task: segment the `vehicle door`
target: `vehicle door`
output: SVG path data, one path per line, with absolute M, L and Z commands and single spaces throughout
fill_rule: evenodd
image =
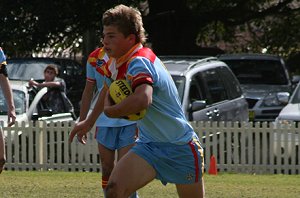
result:
M 194 75 L 191 80 L 189 92 L 190 107 L 189 110 L 189 120 L 199 121 L 197 120 L 206 121 L 214 121 L 229 120 L 232 118 L 228 117 L 228 112 L 231 108 L 227 93 L 224 86 L 223 82 L 220 77 L 216 68 L 215 68 L 204 71 L 202 71 Z
M 248 106 L 248 104 L 246 100 L 243 95 L 242 90 L 238 81 L 231 70 L 227 67 L 219 67 L 218 70 L 219 75 L 222 80 L 226 90 L 228 98 L 228 104 L 227 119 L 234 121 L 241 121 L 239 122 L 245 121 L 249 121 Z
M 60 112 L 56 112 L 50 108 L 53 106 L 46 101 L 45 97 L 47 93 L 47 88 L 42 88 L 36 95 L 33 101 L 30 106 L 30 109 L 33 109 L 31 117 L 32 120 L 37 120 L 54 121 L 54 122 L 61 121 L 70 121 L 74 120 L 74 118 L 72 114 L 73 113 L 69 111 L 68 106 L 65 106 L 66 105 L 63 97 L 57 97 L 55 101 L 55 103 L 59 103 L 64 106 L 63 107 L 62 107 Z

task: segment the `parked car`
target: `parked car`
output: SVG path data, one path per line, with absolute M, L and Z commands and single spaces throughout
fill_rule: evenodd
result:
M 171 56 L 162 56 L 160 57 L 167 69 L 170 73 L 177 87 L 183 110 L 188 120 L 193 121 L 248 121 L 248 109 L 247 102 L 243 95 L 238 81 L 228 66 L 214 57 L 209 57 L 177 56 L 173 57 Z
M 10 84 L 12 88 L 13 97 L 15 106 L 16 116 L 16 121 L 19 123 L 23 122 L 27 123 L 33 120 L 45 120 L 46 122 L 67 121 L 72 121 L 76 119 L 69 110 L 67 106 L 65 109 L 65 112 L 59 113 L 53 113 L 50 109 L 44 108 L 45 106 L 43 99 L 42 101 L 43 96 L 47 93 L 47 88 L 45 87 L 40 90 L 35 90 L 28 87 L 28 81 L 18 81 L 10 80 Z M 0 120 L 4 122 L 4 126 L 7 126 L 7 107 L 5 98 L 3 94 L 2 89 L 0 89 Z M 58 98 L 59 100 L 63 98 Z
M 287 104 L 289 97 L 293 90 L 293 85 L 284 61 L 280 56 L 267 54 L 223 54 L 219 56 L 219 60 L 223 61 L 228 65 L 236 76 L 240 83 L 244 94 L 247 100 L 249 109 L 249 119 L 252 121 L 274 121 L 283 107 Z
M 297 128 L 295 133 L 292 129 L 294 123 L 298 129 L 300 120 L 300 82 L 297 86 L 291 96 L 288 103 L 280 112 L 274 123 L 277 130 L 274 134 L 274 152 L 275 156 L 281 156 L 283 159 L 286 155 L 289 158 L 293 156 L 293 150 L 296 155 L 296 160 L 298 161 L 300 157 L 299 155 L 300 149 L 299 144 L 300 146 L 300 137 Z
M 67 93 L 66 93 L 68 97 L 71 101 L 74 107 L 76 115 L 79 115 L 80 107 L 80 103 L 81 97 L 85 84 L 85 69 L 81 64 L 76 61 L 70 59 L 58 58 L 12 58 L 7 60 L 8 77 L 12 80 L 20 80 L 27 81 L 31 79 L 41 82 L 44 80 L 44 71 L 45 67 L 49 64 L 54 64 L 58 67 L 59 71 L 58 77 L 59 77 L 65 80 L 67 89 Z
M 299 122 L 300 120 L 300 84 L 299 82 L 293 93 L 288 103 L 280 112 L 277 118 L 276 119 L 276 123 L 289 124 L 291 124 L 291 122 Z

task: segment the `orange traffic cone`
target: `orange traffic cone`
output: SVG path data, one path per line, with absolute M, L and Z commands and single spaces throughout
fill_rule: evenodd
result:
M 213 154 L 210 158 L 210 161 L 209 174 L 213 175 L 217 175 L 217 169 L 216 160 L 214 155 Z

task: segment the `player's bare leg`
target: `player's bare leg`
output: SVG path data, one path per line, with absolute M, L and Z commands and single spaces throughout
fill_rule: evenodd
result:
M 180 198 L 188 198 L 192 197 L 197 198 L 204 198 L 205 196 L 204 184 L 204 180 L 203 179 L 197 183 L 191 184 L 176 184 L 177 191 Z
M 154 179 L 156 175 L 156 173 L 152 166 L 149 165 L 145 160 L 134 153 L 130 152 L 120 159 L 120 160 L 116 165 L 110 177 L 109 182 L 107 188 L 107 198 L 125 198 L 129 197 L 132 193 L 141 188 Z
M 134 147 L 134 144 L 130 144 L 132 145 L 129 145 L 118 150 L 118 162 L 132 147 L 133 145 Z
M 132 146 L 134 146 L 134 144 L 131 144 L 131 145 L 124 147 L 118 150 L 118 161 L 129 151 Z M 135 192 L 128 197 L 130 198 L 139 198 L 138 194 L 139 193 Z
M 0 174 L 4 168 L 5 160 L 6 160 L 5 157 L 5 144 L 3 132 L 2 128 L 0 128 Z
M 109 178 L 110 175 L 114 167 L 114 165 L 115 151 L 107 148 L 100 144 L 98 144 L 98 148 L 100 156 L 101 161 L 102 179 L 102 187 L 105 198 L 106 196 L 106 188 Z
M 0 174 L 1 174 L 4 168 L 5 163 L 5 159 L 0 159 Z

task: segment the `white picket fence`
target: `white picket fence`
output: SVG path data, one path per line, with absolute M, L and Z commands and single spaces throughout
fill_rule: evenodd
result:
M 273 126 L 273 124 L 263 123 L 236 123 L 214 122 L 191 122 L 192 126 L 198 134 L 205 150 L 205 171 L 208 172 L 210 165 L 210 159 L 213 154 L 216 159 L 218 171 L 225 172 L 238 172 L 264 174 L 269 173 L 296 174 L 300 174 L 300 154 L 299 150 L 300 130 L 295 124 L 280 126 Z M 52 170 L 50 169 L 69 171 L 100 171 L 100 159 L 97 148 L 97 144 L 94 138 L 93 128 L 89 134 L 87 145 L 82 145 L 76 140 L 70 144 L 68 142 L 69 134 L 75 123 L 62 122 L 54 123 L 38 122 L 34 123 L 30 122 L 28 126 L 23 123 L 18 123 L 13 127 L 4 127 L 4 130 L 7 135 L 6 140 L 6 144 L 7 162 L 5 166 L 7 170 Z
M 292 125 L 279 125 L 277 126 L 271 123 L 248 123 L 200 122 L 195 122 L 191 124 L 195 130 L 202 139 L 203 145 L 205 148 L 205 156 L 206 162 L 205 167 L 208 171 L 210 163 L 210 158 L 213 154 L 217 160 L 217 167 L 219 171 L 228 172 L 238 172 L 264 174 L 269 173 L 296 174 L 300 174 L 300 154 L 299 150 L 300 134 L 300 128 L 296 127 L 294 122 Z

